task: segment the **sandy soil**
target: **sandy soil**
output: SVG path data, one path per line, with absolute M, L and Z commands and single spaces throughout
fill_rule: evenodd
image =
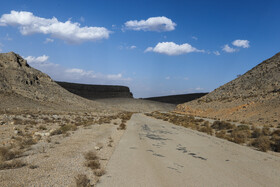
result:
M 94 101 L 96 102 L 104 105 L 105 104 L 112 107 L 112 108 L 120 110 L 135 112 L 144 112 L 163 111 L 171 111 L 175 109 L 176 105 L 172 104 L 163 103 L 159 102 L 151 101 L 139 99 L 125 98 L 115 98 L 111 99 L 98 99 Z
M 68 137 L 64 137 L 61 135 L 56 137 L 49 143 L 40 143 L 33 145 L 29 152 L 26 152 L 27 156 L 22 159 L 29 165 L 20 169 L 0 170 L 0 186 L 58 186 L 75 186 L 75 177 L 79 174 L 85 174 L 92 179 L 93 184 L 97 179 L 91 170 L 84 166 L 85 161 L 84 154 L 89 151 L 95 151 L 96 146 L 102 146 L 102 150 L 98 151 L 98 155 L 101 159 L 101 165 L 105 166 L 113 151 L 115 145 L 119 140 L 124 131 L 118 131 L 116 125 L 110 124 L 106 124 L 102 125 L 93 125 L 85 128 L 81 128 Z M 107 146 L 110 136 L 113 140 L 112 147 Z M 29 168 L 30 165 L 38 167 L 34 169 Z
M 135 114 L 129 122 L 128 127 L 107 166 L 107 174 L 102 177 L 98 186 L 278 186 L 280 183 L 280 158 L 269 154 L 253 150 L 247 147 L 242 146 L 195 131 L 142 115 L 143 114 Z

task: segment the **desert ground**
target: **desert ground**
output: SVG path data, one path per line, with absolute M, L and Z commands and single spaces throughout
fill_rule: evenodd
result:
M 142 99 L 133 99 L 128 87 L 120 86 L 113 86 L 114 90 L 106 93 L 96 91 L 95 95 L 102 95 L 102 98 L 88 99 L 96 86 L 92 85 L 72 84 L 75 88 L 70 87 L 68 91 L 59 85 L 47 75 L 29 66 L 26 60 L 12 52 L 0 54 L 0 187 L 50 186 L 54 187 L 69 186 L 85 187 L 94 186 L 280 186 L 280 153 L 279 94 L 279 73 L 280 53 L 264 62 L 244 75 L 200 98 L 177 106 L 172 104 Z M 174 97 L 158 97 L 162 102 L 162 99 L 174 102 Z M 263 73 L 265 68 L 274 74 Z M 256 93 L 255 84 L 261 85 Z M 103 90 L 102 85 L 98 85 L 98 89 Z M 106 95 L 111 97 L 103 99 Z M 268 84 L 263 84 L 264 79 Z M 116 98 L 121 96 L 126 98 Z
M 261 152 L 251 147 L 239 145 L 232 142 L 211 136 L 205 133 L 168 122 L 151 115 L 154 110 L 162 114 L 168 114 L 175 109 L 175 105 L 143 100 L 127 98 L 116 99 L 102 99 L 94 101 L 111 107 L 112 113 L 93 112 L 89 113 L 66 112 L 62 113 L 41 112 L 32 114 L 24 113 L 7 113 L 1 115 L 1 144 L 6 147 L 11 146 L 9 151 L 11 158 L 7 158 L 6 165 L 2 164 L 0 172 L 0 186 L 135 186 L 274 186 L 280 183 L 279 177 L 280 159 L 279 154 L 272 152 Z M 131 119 L 122 116 L 124 114 L 132 114 Z M 121 128 L 122 121 L 126 127 Z M 2 157 L 6 156 L 1 149 Z M 93 166 L 89 163 L 99 163 Z M 20 162 L 14 164 L 15 160 Z

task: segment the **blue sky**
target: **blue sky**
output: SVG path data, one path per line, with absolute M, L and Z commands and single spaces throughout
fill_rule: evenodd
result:
M 94 84 L 115 84 L 129 86 L 136 97 L 143 97 L 211 91 L 244 73 L 259 63 L 280 51 L 280 1 L 237 0 L 233 1 L 212 0 L 182 1 L 113 1 L 105 0 L 60 1 L 11 0 L 1 2 L 0 13 L 0 52 L 14 51 L 27 59 L 30 65 L 48 74 L 55 80 Z

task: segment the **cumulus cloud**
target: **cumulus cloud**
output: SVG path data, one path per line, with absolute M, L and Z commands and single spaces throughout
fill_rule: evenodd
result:
M 52 37 L 61 39 L 69 43 L 81 43 L 87 41 L 94 41 L 102 39 L 106 39 L 109 38 L 110 31 L 103 27 L 89 27 L 87 26 L 83 27 L 77 22 L 73 23 L 69 20 L 65 22 L 61 22 L 56 18 L 54 17 L 50 19 L 38 17 L 31 12 L 21 11 L 16 11 L 12 10 L 10 14 L 3 14 L 0 19 L 0 26 L 19 26 L 19 29 L 22 35 L 28 35 L 37 33 L 46 34 L 50 34 Z
M 232 53 L 238 51 L 238 50 L 231 47 L 227 44 L 223 47 L 223 49 L 222 50 L 228 53 Z
M 45 38 L 47 39 L 44 41 L 45 44 L 54 42 L 54 39 L 49 38 Z
M 237 47 L 248 48 L 250 47 L 249 42 L 248 40 L 238 40 L 240 39 L 233 41 L 232 44 L 233 45 Z
M 28 63 L 32 64 L 33 63 L 42 63 L 46 62 L 49 58 L 49 56 L 43 55 L 38 57 L 30 56 L 24 58 L 28 61 Z
M 136 47 L 137 46 L 134 45 L 130 46 L 130 49 L 135 49 Z
M 206 52 L 203 50 L 199 50 L 187 43 L 179 45 L 173 42 L 160 42 L 162 43 L 158 43 L 155 47 L 149 47 L 144 51 L 147 52 L 154 52 L 169 55 L 178 55 L 185 54 L 193 52 Z
M 195 36 L 192 36 L 192 39 L 197 40 L 199 39 Z
M 121 73 L 113 74 L 107 74 L 99 73 L 78 68 L 66 68 L 54 63 L 50 62 L 49 61 L 49 56 L 44 55 L 36 57 L 32 56 L 24 57 L 31 66 L 51 76 L 54 80 L 63 81 L 77 82 L 91 84 L 114 84 L 118 83 L 122 84 L 131 81 L 131 78 L 127 78 L 122 75 Z
M 219 51 L 213 51 L 213 55 L 214 53 L 217 57 L 218 55 L 219 57 L 220 53 Z
M 127 21 L 125 24 L 125 29 L 139 31 L 141 30 L 146 31 L 158 31 L 156 32 L 170 31 L 175 30 L 176 23 L 175 23 L 170 19 L 164 16 L 160 17 L 151 17 L 146 20 L 139 20 L 141 21 L 133 20 Z

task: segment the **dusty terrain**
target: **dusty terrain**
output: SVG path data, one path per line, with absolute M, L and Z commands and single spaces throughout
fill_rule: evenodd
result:
M 216 89 L 212 92 L 201 98 L 184 104 L 178 105 L 176 111 L 198 116 L 214 118 L 225 120 L 236 120 L 263 126 L 268 125 L 276 128 L 280 123 L 280 52 L 274 56 L 261 63 L 243 75 L 228 83 Z
M 47 75 L 29 66 L 27 62 L 18 55 L 12 52 L 0 55 L 0 186 L 6 187 L 29 186 L 69 186 L 86 187 L 98 185 L 103 186 L 276 186 L 280 183 L 279 175 L 280 130 L 277 121 L 279 96 L 277 90 L 262 95 L 262 97 L 234 98 L 234 102 L 217 100 L 209 102 L 207 95 L 186 105 L 177 106 L 176 113 L 172 112 L 176 105 L 147 100 L 128 98 L 117 98 L 89 100 L 73 94 L 62 88 Z M 247 125 L 241 124 L 239 116 L 246 114 L 243 118 L 255 120 L 255 115 L 261 113 L 259 122 L 271 124 L 262 128 L 252 123 Z M 217 121 L 209 118 L 222 118 L 226 110 L 230 110 L 234 108 L 233 113 L 229 113 L 229 119 L 236 118 L 235 122 L 227 122 Z M 197 116 L 204 116 L 209 117 L 202 119 Z M 186 112 L 195 116 L 185 115 Z
M 166 122 L 145 116 L 141 114 L 134 114 L 132 118 L 128 123 L 128 127 L 107 166 L 107 173 L 103 176 L 97 186 L 197 186 L 278 186 L 280 182 L 280 158 L 272 155 L 254 150 L 198 132 Z

